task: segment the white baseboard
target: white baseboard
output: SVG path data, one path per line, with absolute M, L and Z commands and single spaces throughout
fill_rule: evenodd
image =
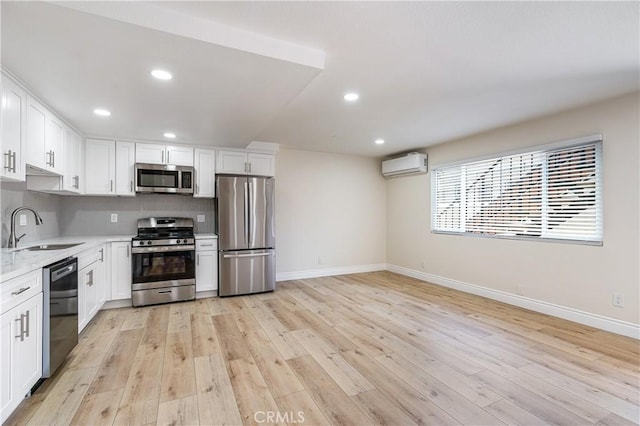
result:
M 278 273 L 276 275 L 276 281 L 283 281 L 331 276 L 378 271 L 382 271 L 387 269 L 387 264 L 370 264 L 368 265 L 363 265 L 343 267 L 318 269 L 312 270 L 290 272 Z
M 217 296 L 218 294 L 217 290 L 210 290 L 206 291 L 196 292 L 196 299 L 206 298 L 213 297 Z
M 106 301 L 104 304 L 101 308 L 101 310 L 108 309 L 112 309 L 126 307 L 132 307 L 132 300 L 130 299 L 118 299 L 120 300 L 116 300 Z
M 491 299 L 571 321 L 614 333 L 637 339 L 640 339 L 640 325 L 619 320 L 612 318 L 538 300 L 456 280 L 389 264 L 387 270 L 424 281 L 446 287 L 481 296 Z

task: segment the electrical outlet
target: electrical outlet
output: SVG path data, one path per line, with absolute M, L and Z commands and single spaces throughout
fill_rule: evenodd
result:
M 197 215 L 197 222 L 202 223 L 206 222 L 205 221 L 205 215 L 199 215 L 201 214 Z
M 516 287 L 516 294 L 519 295 L 524 295 L 524 286 L 521 284 L 517 284 Z
M 612 305 L 618 307 L 624 307 L 624 303 L 622 294 L 620 293 L 613 293 L 612 298 Z
M 26 214 L 20 214 L 19 217 L 19 225 L 22 226 L 26 226 L 27 224 L 27 219 Z
M 111 222 L 113 223 L 117 223 L 118 221 L 118 214 L 116 213 L 112 213 L 111 216 Z

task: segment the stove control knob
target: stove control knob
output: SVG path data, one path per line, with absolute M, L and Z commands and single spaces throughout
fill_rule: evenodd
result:
M 147 241 L 147 245 L 151 245 L 153 243 L 151 241 Z

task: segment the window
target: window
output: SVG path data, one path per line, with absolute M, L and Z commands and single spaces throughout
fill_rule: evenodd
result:
M 584 241 L 602 243 L 602 210 L 601 169 L 602 144 L 600 139 L 589 138 L 587 142 L 537 150 L 448 166 L 434 168 L 432 176 L 432 231 L 437 232 L 480 235 L 497 237 Z

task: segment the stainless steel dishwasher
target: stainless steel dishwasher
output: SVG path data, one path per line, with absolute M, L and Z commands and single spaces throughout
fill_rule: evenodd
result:
M 43 378 L 48 378 L 52 376 L 78 342 L 78 262 L 76 257 L 70 257 L 43 268 Z

